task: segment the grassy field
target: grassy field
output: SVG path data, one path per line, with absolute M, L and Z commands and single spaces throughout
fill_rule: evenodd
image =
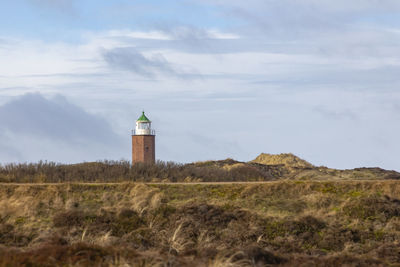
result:
M 269 265 L 292 266 L 400 266 L 400 182 L 392 180 L 336 181 L 286 180 L 255 184 L 153 184 L 131 183 L 97 184 L 64 183 L 54 184 L 0 184 L 0 266 L 262 266 Z

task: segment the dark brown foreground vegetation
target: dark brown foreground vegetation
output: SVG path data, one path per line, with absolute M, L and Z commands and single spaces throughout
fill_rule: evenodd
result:
M 391 180 L 377 181 L 287 181 L 254 184 L 223 184 L 219 185 L 185 184 L 147 184 L 133 183 L 105 184 L 77 184 L 71 183 L 49 184 L 0 184 L 0 266 L 267 266 L 271 265 L 288 266 L 400 266 L 400 182 Z
M 0 167 L 0 183 L 47 183 L 70 182 L 194 182 L 224 182 L 247 181 L 270 181 L 286 179 L 293 180 L 363 180 L 400 179 L 400 173 L 393 171 L 388 171 L 378 168 L 361 168 L 350 170 L 337 170 L 324 167 L 316 167 L 305 161 L 291 154 L 284 154 L 276 155 L 262 154 L 250 162 L 241 162 L 230 159 L 215 161 L 209 161 L 186 164 L 159 161 L 155 164 L 136 164 L 132 166 L 128 161 L 114 161 L 92 162 L 68 165 L 49 162 L 44 162 L 25 164 L 10 164 Z

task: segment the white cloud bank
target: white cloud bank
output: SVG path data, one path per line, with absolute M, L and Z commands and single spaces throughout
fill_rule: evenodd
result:
M 78 162 L 88 160 L 94 160 L 105 159 L 110 157 L 115 159 L 122 158 L 123 154 L 124 143 L 123 139 L 114 132 L 108 122 L 99 116 L 88 113 L 81 108 L 68 102 L 63 96 L 59 95 L 49 99 L 45 98 L 40 94 L 26 94 L 0 106 L 0 130 L 1 134 L 0 145 L 0 161 L 2 162 L 46 160 L 60 162 Z

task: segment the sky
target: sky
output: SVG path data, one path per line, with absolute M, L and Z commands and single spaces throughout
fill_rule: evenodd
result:
M 398 156 L 400 149 L 400 2 L 396 0 L 246 0 L 7 0 L 2 0 L 0 6 L 0 163 L 50 161 L 65 163 L 102 160 L 130 160 L 131 130 L 143 109 L 152 121 L 156 134 L 156 158 L 164 161 L 187 162 L 231 158 L 248 162 L 261 153 L 292 153 L 316 165 L 343 169 L 361 167 L 379 167 L 400 171 Z

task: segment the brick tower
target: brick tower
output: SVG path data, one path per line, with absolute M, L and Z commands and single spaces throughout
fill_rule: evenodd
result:
M 145 115 L 143 110 L 142 115 L 137 119 L 135 130 L 132 131 L 132 165 L 138 162 L 147 163 L 155 163 L 155 131 L 151 129 L 151 122 Z

